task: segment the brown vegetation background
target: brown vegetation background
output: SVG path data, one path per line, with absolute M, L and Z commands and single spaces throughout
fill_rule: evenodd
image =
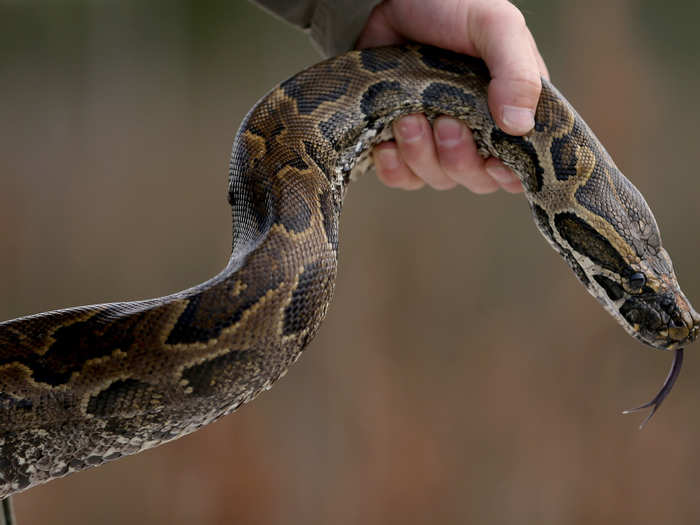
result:
M 536 232 L 523 197 L 502 194 L 478 197 L 465 191 L 400 193 L 367 178 L 351 188 L 343 216 L 340 269 L 335 299 L 321 332 L 289 374 L 269 392 L 231 416 L 171 444 L 33 489 L 15 498 L 21 525 L 58 523 L 339 524 L 493 523 L 498 524 L 658 523 L 693 524 L 700 520 L 700 360 L 692 347 L 674 393 L 644 431 L 636 430 L 643 415 L 621 417 L 620 410 L 647 401 L 663 382 L 672 354 L 648 350 L 623 332 L 589 295 Z M 229 210 L 225 198 L 226 169 L 232 138 L 243 115 L 272 85 L 319 59 L 304 36 L 239 0 L 13 2 L 0 0 L 0 319 L 80 304 L 161 296 L 207 279 L 226 263 L 230 242 Z M 700 226 L 697 125 L 700 116 L 697 27 L 699 4 L 681 1 L 658 7 L 654 1 L 574 2 L 523 0 L 520 4 L 556 82 L 652 205 L 686 294 L 700 303 Z

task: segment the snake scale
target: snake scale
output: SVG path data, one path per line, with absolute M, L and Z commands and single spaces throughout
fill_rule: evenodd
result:
M 655 409 L 669 390 L 680 368 L 682 346 L 695 339 L 700 320 L 680 289 L 652 213 L 638 190 L 623 176 L 583 120 L 557 90 L 544 80 L 534 128 L 526 137 L 509 136 L 495 125 L 487 108 L 488 71 L 483 61 L 427 46 L 409 45 L 351 52 L 310 67 L 274 88 L 246 115 L 233 145 L 228 187 L 233 216 L 232 255 L 222 273 L 193 288 L 161 298 L 72 308 L 29 316 L 0 323 L 0 498 L 61 476 L 147 449 L 187 434 L 243 405 L 283 375 L 315 334 L 331 300 L 337 268 L 339 214 L 348 183 L 371 167 L 370 149 L 376 142 L 391 138 L 391 123 L 402 114 L 421 112 L 432 118 L 445 113 L 464 120 L 472 131 L 481 155 L 498 157 L 520 176 L 538 229 L 572 269 L 584 286 L 631 335 L 654 348 L 677 350 L 671 375 L 653 403 Z

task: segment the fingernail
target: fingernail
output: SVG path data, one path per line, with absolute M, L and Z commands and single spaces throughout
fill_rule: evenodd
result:
M 458 120 L 450 118 L 440 118 L 436 120 L 434 125 L 436 137 L 439 144 L 445 146 L 450 147 L 460 143 L 464 135 L 465 126 Z
M 401 118 L 398 122 L 397 126 L 400 137 L 403 141 L 412 142 L 421 138 L 423 134 L 423 129 L 417 116 L 409 115 Z
M 380 170 L 387 170 L 391 171 L 397 169 L 399 166 L 399 162 L 397 152 L 394 148 L 387 148 L 381 149 L 375 153 L 377 163 Z
M 495 163 L 496 164 L 487 163 L 486 170 L 489 175 L 497 182 L 503 184 L 513 182 L 517 180 L 517 176 L 509 169 L 501 164 Z
M 531 130 L 534 126 L 534 111 L 531 109 L 522 107 L 510 106 L 506 105 L 503 109 L 503 123 L 514 132 L 519 133 L 525 133 Z

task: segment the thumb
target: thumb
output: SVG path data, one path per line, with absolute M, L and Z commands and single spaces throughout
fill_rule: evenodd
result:
M 503 4 L 502 9 L 492 9 L 474 10 L 469 18 L 470 31 L 475 47 L 488 66 L 492 78 L 488 90 L 488 102 L 491 113 L 498 126 L 507 133 L 514 135 L 523 135 L 534 127 L 534 116 L 541 89 L 538 57 L 531 43 L 531 36 L 520 11 L 510 4 Z

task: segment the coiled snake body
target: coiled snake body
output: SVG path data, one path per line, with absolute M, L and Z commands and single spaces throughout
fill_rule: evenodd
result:
M 678 349 L 695 338 L 700 320 L 681 291 L 652 214 L 640 193 L 620 172 L 584 122 L 557 90 L 545 81 L 533 131 L 525 137 L 508 136 L 494 124 L 485 101 L 489 74 L 482 61 L 429 47 L 412 45 L 351 52 L 307 69 L 276 87 L 248 113 L 234 142 L 227 195 L 233 211 L 233 250 L 228 266 L 216 277 L 188 290 L 152 300 L 95 305 L 45 313 L 0 323 L 0 498 L 51 479 L 161 444 L 193 431 L 249 401 L 283 375 L 316 332 L 331 300 L 336 272 L 339 215 L 347 183 L 368 168 L 370 147 L 389 136 L 390 124 L 401 114 L 452 115 L 468 122 L 481 153 L 500 158 L 520 175 L 538 228 L 571 267 L 578 278 L 631 335 L 656 348 Z

